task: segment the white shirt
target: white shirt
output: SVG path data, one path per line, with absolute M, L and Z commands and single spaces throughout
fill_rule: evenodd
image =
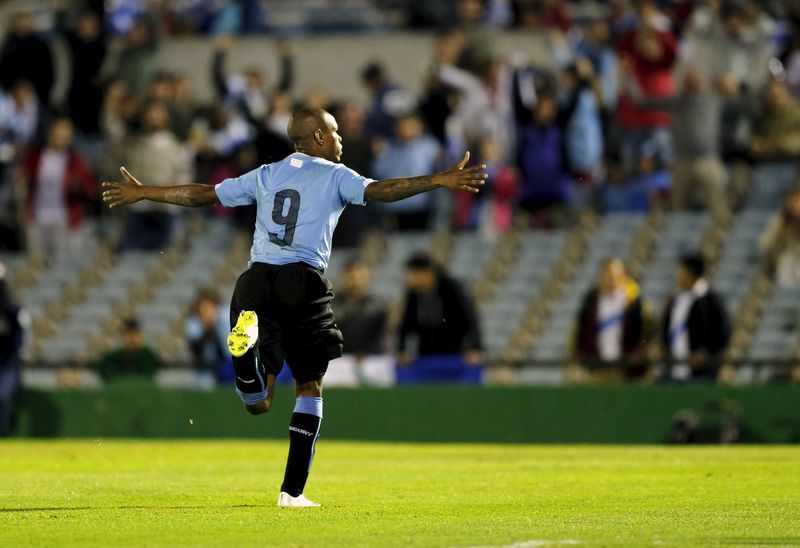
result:
M 66 198 L 66 193 L 64 187 L 68 156 L 67 152 L 60 152 L 47 148 L 41 155 L 37 179 L 37 193 L 35 201 L 35 216 L 37 224 L 58 225 L 66 225 L 68 217 Z
M 625 290 L 621 288 L 608 295 L 599 294 L 598 301 L 598 326 L 597 341 L 599 354 L 602 360 L 607 361 L 619 360 L 622 356 L 623 350 L 623 321 L 627 300 Z
M 670 314 L 669 333 L 668 341 L 673 358 L 679 361 L 687 359 L 690 354 L 689 338 L 687 322 L 690 311 L 695 301 L 706 294 L 709 290 L 709 284 L 705 279 L 699 278 L 690 290 L 684 291 L 677 295 Z M 689 378 L 690 370 L 685 363 L 677 363 L 673 368 L 673 378 Z

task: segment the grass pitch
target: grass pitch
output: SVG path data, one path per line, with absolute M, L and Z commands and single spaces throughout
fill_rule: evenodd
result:
M 0 546 L 64 545 L 97 545 L 366 546 L 399 545 L 438 546 L 537 546 L 576 544 L 588 546 L 637 546 L 658 544 L 704 546 L 800 545 L 800 447 L 659 448 L 655 447 L 433 445 L 320 442 L 306 495 L 324 505 L 316 509 L 280 509 L 275 506 L 287 448 L 287 443 L 226 441 L 200 442 L 104 441 L 8 441 L 0 443 Z

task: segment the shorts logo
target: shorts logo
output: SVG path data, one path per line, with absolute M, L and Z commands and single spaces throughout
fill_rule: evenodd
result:
M 245 380 L 237 376 L 237 379 L 242 382 L 247 384 L 255 382 L 255 379 L 247 380 Z
M 293 167 L 298 168 L 302 167 L 303 163 L 303 161 L 299 159 L 293 157 L 290 161 L 290 165 Z

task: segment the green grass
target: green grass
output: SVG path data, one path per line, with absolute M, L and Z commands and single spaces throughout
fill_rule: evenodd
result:
M 800 447 L 711 447 L 687 448 L 567 446 L 431 445 L 321 442 L 306 494 L 324 505 L 317 509 L 278 509 L 275 505 L 287 448 L 285 443 L 224 441 L 198 442 L 82 441 L 9 441 L 0 443 L 0 546 L 83 545 L 379 546 L 384 545 L 449 546 L 536 546 L 573 540 L 587 546 L 698 545 L 782 546 L 800 545 Z

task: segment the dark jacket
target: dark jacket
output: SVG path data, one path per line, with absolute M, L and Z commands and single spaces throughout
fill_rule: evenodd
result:
M 578 323 L 575 335 L 574 346 L 578 357 L 590 360 L 599 359 L 598 336 L 598 313 L 599 291 L 595 288 L 585 294 L 578 316 Z M 637 285 L 633 284 L 630 290 L 626 289 L 628 299 L 622 321 L 622 342 L 623 360 L 631 359 L 631 354 L 640 348 L 643 342 L 644 326 L 644 316 L 642 303 Z
M 478 320 L 473 302 L 458 282 L 443 273 L 438 273 L 438 286 L 430 293 L 407 292 L 405 300 L 405 310 L 399 334 L 399 347 L 403 352 L 410 336 L 415 335 L 419 338 L 417 352 L 418 356 L 460 354 L 466 351 L 482 349 L 480 330 Z
M 731 329 L 728 315 L 724 304 L 720 296 L 710 289 L 705 295 L 696 299 L 692 305 L 687 320 L 687 327 L 690 352 L 705 351 L 711 359 L 710 367 L 715 367 L 715 358 L 719 357 L 728 345 Z M 672 296 L 669 301 L 666 308 L 662 324 L 662 342 L 669 352 L 670 344 L 669 337 L 670 319 L 676 296 Z
M 7 90 L 20 80 L 29 80 L 32 84 L 40 101 L 44 105 L 48 105 L 50 93 L 54 82 L 54 71 L 51 53 L 48 44 L 36 35 L 20 36 L 9 34 L 0 52 L 0 86 Z
M 337 323 L 344 339 L 344 352 L 348 354 L 366 355 L 371 354 L 381 354 L 386 352 L 388 313 L 387 305 L 378 299 L 370 296 L 354 298 L 339 294 L 335 301 L 335 307 Z

